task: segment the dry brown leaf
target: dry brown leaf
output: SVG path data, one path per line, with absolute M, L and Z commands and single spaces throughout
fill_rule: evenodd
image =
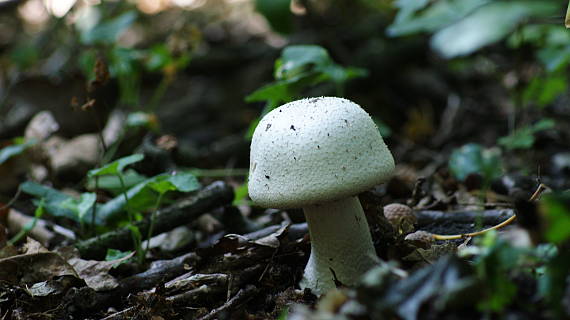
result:
M 122 258 L 116 260 L 110 261 L 84 260 L 79 257 L 79 253 L 76 248 L 69 247 L 59 249 L 60 253 L 66 258 L 68 263 L 74 268 L 78 275 L 78 277 L 84 280 L 88 286 L 96 291 L 107 291 L 116 288 L 119 284 L 115 278 L 108 273 L 114 265 L 130 258 L 134 255 L 134 252 Z

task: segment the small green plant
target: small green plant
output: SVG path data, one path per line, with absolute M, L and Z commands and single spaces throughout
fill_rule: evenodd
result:
M 126 186 L 124 182 L 123 173 L 124 168 L 129 165 L 143 160 L 144 156 L 141 154 L 136 154 L 119 159 L 100 168 L 91 170 L 87 173 L 89 178 L 108 175 L 117 176 L 121 184 L 121 189 L 126 190 Z M 129 220 L 129 228 L 131 231 L 134 246 L 137 250 L 139 262 L 145 261 L 141 244 L 142 242 L 142 238 L 138 229 L 134 224 L 136 220 L 135 215 L 129 203 L 129 199 L 126 192 L 124 190 L 122 194 L 125 200 L 125 205 Z M 96 212 L 93 212 L 94 217 L 96 217 Z
M 532 125 L 525 126 L 514 131 L 508 136 L 502 137 L 498 140 L 498 144 L 502 146 L 508 150 L 521 149 L 527 149 L 531 148 L 534 144 L 535 140 L 535 133 L 553 128 L 555 124 L 554 120 L 550 119 L 543 119 L 538 122 Z
M 364 69 L 352 67 L 344 67 L 334 62 L 327 51 L 322 47 L 314 45 L 295 45 L 284 48 L 279 59 L 275 60 L 274 75 L 275 81 L 258 89 L 246 97 L 246 102 L 267 102 L 260 117 L 251 123 L 247 133 L 247 137 L 251 138 L 260 118 L 275 108 L 282 104 L 301 98 L 304 90 L 316 85 L 326 83 L 333 84 L 336 92 L 336 96 L 343 96 L 345 83 L 351 79 L 364 76 L 368 73 Z
M 80 223 L 81 231 L 82 235 L 85 231 L 85 217 L 92 209 L 95 203 L 96 199 L 96 193 L 82 193 L 79 199 L 72 198 L 68 198 L 60 203 L 60 206 L 70 210 L 77 216 Z

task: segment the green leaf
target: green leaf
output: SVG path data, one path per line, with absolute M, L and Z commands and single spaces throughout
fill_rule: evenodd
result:
M 11 50 L 10 55 L 10 62 L 14 63 L 20 70 L 25 70 L 35 65 L 38 60 L 39 60 L 40 56 L 40 51 L 37 45 L 29 44 L 21 44 L 16 46 Z
M 278 32 L 283 34 L 287 34 L 291 32 L 293 24 L 293 17 L 292 13 L 290 9 L 291 4 L 291 0 L 255 0 L 255 6 L 256 10 L 264 16 L 270 25 L 272 29 Z
M 200 184 L 194 175 L 190 173 L 186 172 L 181 172 L 170 175 L 162 175 L 156 178 L 155 181 L 148 182 L 148 186 L 160 194 L 164 194 L 168 191 L 172 191 L 189 192 L 194 191 L 200 188 Z
M 115 18 L 103 23 L 101 23 L 81 33 L 81 41 L 85 44 L 94 44 L 98 43 L 103 44 L 111 44 L 115 43 L 119 36 L 136 20 L 137 16 L 136 11 L 128 11 Z
M 535 139 L 534 134 L 541 131 L 553 128 L 555 124 L 554 120 L 550 119 L 543 119 L 533 125 L 523 127 L 516 130 L 511 134 L 507 136 L 499 138 L 498 141 L 499 144 L 509 150 L 520 149 L 527 149 L 533 146 Z
M 305 72 L 310 66 L 323 67 L 333 63 L 327 51 L 322 47 L 314 45 L 295 45 L 286 47 L 282 52 L 280 59 L 276 61 L 275 78 L 279 80 L 291 79 L 296 77 L 300 74 Z
M 112 76 L 117 78 L 120 91 L 120 103 L 127 105 L 132 105 L 137 104 L 139 97 L 141 70 L 141 65 L 140 61 L 144 56 L 142 52 L 134 49 L 117 47 L 113 47 L 108 53 L 109 63 L 109 71 Z
M 424 8 L 427 4 L 425 0 L 421 1 L 407 0 L 397 2 L 400 9 L 394 23 L 388 27 L 387 32 L 388 36 L 400 36 L 407 35 L 419 32 L 431 32 L 436 31 L 462 19 L 469 14 L 481 6 L 491 2 L 491 0 L 442 0 L 435 2 L 425 10 L 420 12 L 419 10 Z
M 538 51 L 537 55 L 539 59 L 545 66 L 547 71 L 552 72 L 556 71 L 561 70 L 567 66 L 570 62 L 570 46 L 557 47 L 550 45 L 546 46 Z
M 181 172 L 174 175 L 166 174 L 157 175 L 142 182 L 129 189 L 126 193 L 131 209 L 135 212 L 142 212 L 154 208 L 160 192 L 166 192 L 172 190 L 183 192 L 189 192 L 197 190 L 200 186 L 195 176 L 190 173 L 185 172 Z M 101 223 L 107 222 L 111 220 L 117 220 L 124 211 L 126 204 L 125 195 L 121 194 L 106 203 L 98 207 L 98 212 L 97 217 Z
M 489 183 L 493 179 L 499 177 L 502 173 L 502 163 L 500 150 L 496 148 L 484 149 L 479 145 L 474 143 L 470 143 L 458 149 L 455 149 L 452 153 L 449 160 L 449 167 L 454 176 L 458 179 L 461 180 L 465 179 L 469 174 L 478 173 L 483 177 L 485 183 Z
M 86 187 L 89 190 L 95 190 L 96 185 L 95 180 L 98 179 L 98 188 L 101 189 L 106 190 L 116 195 L 124 191 L 123 187 L 118 176 L 114 175 L 105 175 L 107 176 L 92 177 L 88 178 L 88 181 Z M 123 177 L 124 187 L 128 189 L 143 181 L 149 178 L 143 175 L 142 175 L 131 169 L 124 170 Z
M 424 8 L 428 5 L 429 1 L 427 0 L 396 0 L 394 5 L 399 9 L 397 15 L 395 19 L 395 24 L 409 20 L 415 13 Z
M 542 16 L 555 13 L 557 6 L 554 2 L 542 1 L 496 1 L 480 7 L 475 11 L 460 21 L 438 31 L 431 40 L 431 46 L 443 56 L 449 58 L 471 54 L 482 47 L 493 43 L 502 39 L 512 31 L 525 19 L 536 16 Z
M 535 103 L 540 107 L 544 107 L 550 104 L 562 94 L 566 92 L 568 87 L 568 80 L 565 74 L 561 73 L 562 74 L 549 74 L 544 77 L 536 77 L 532 79 L 528 86 L 524 90 L 522 95 L 525 106 L 530 103 Z
M 129 156 L 121 158 L 106 165 L 100 168 L 91 170 L 88 173 L 88 177 L 100 176 L 107 175 L 117 175 L 122 174 L 125 167 L 129 165 L 143 160 L 144 156 L 143 154 L 134 154 Z
M 247 181 L 246 181 L 235 189 L 234 192 L 234 197 L 233 204 L 236 205 L 242 204 L 242 203 L 246 198 L 248 195 L 248 185 Z
M 124 252 L 119 250 L 109 248 L 107 251 L 105 258 L 105 261 L 112 261 L 119 260 L 133 254 L 133 252 L 132 251 L 128 251 Z M 113 265 L 113 268 L 115 268 L 122 264 L 127 263 L 129 259 L 125 259 Z
M 553 243 L 558 244 L 562 243 L 570 239 L 570 192 L 559 192 L 545 195 L 540 202 L 542 212 L 546 215 L 548 222 L 547 229 L 545 235 L 547 240 Z
M 258 89 L 249 95 L 245 97 L 246 102 L 271 101 L 276 105 L 278 105 L 283 102 L 293 101 L 294 95 L 290 91 L 292 83 L 291 81 L 276 81 L 276 82 L 266 85 Z
M 561 303 L 567 295 L 567 280 L 570 275 L 570 253 L 566 250 L 561 250 L 556 256 L 547 263 L 544 274 L 538 278 L 538 295 L 544 297 L 556 315 L 555 319 L 565 319 L 568 315 L 565 307 L 566 303 Z
M 478 275 L 485 285 L 485 294 L 478 304 L 479 309 L 487 311 L 493 311 L 498 312 L 504 309 L 514 298 L 517 292 L 517 288 L 510 278 L 505 276 L 511 270 L 517 267 L 524 256 L 522 250 L 510 246 L 507 242 L 498 239 L 495 232 L 489 232 L 478 242 L 484 246 L 482 254 L 475 259 L 475 264 Z
M 62 208 L 68 209 L 74 212 L 77 217 L 76 221 L 84 222 L 88 222 L 85 218 L 87 214 L 91 211 L 96 200 L 96 193 L 84 193 L 80 195 L 80 199 L 69 198 L 61 202 L 59 205 Z
M 49 187 L 30 181 L 26 181 L 20 185 L 22 192 L 32 195 L 38 198 L 45 199 L 45 210 L 50 214 L 57 217 L 65 217 L 75 221 L 79 222 L 78 216 L 71 210 L 61 205 L 70 199 L 74 199 L 72 197 L 59 191 Z
M 333 82 L 336 86 L 337 95 L 342 95 L 342 90 L 345 82 L 353 78 L 365 76 L 368 72 L 362 68 L 344 67 L 335 63 L 324 48 L 314 45 L 294 45 L 284 48 L 280 57 L 275 63 L 274 72 L 275 81 L 258 89 L 246 97 L 247 102 L 267 101 L 261 116 L 263 116 L 278 106 L 285 103 L 301 98 L 301 92 L 308 87 L 325 82 Z M 258 119 L 251 123 L 246 134 L 246 138 L 251 138 L 254 130 L 258 123 Z
M 156 71 L 161 69 L 172 63 L 174 59 L 173 58 L 170 52 L 165 44 L 159 44 L 154 46 L 149 50 L 147 58 L 145 65 L 150 71 Z
M 36 144 L 36 140 L 33 139 L 26 141 L 24 139 L 16 138 L 13 140 L 14 144 L 8 146 L 0 149 L 0 164 L 4 163 L 9 159 L 13 157 L 23 153 L 27 149 Z
M 96 50 L 92 49 L 90 50 L 85 50 L 80 53 L 78 60 L 78 65 L 83 74 L 87 81 L 91 81 L 95 79 L 95 66 L 97 59 L 97 54 Z
M 279 314 L 277 320 L 286 320 L 290 317 L 288 317 L 289 313 L 289 307 L 285 307 Z

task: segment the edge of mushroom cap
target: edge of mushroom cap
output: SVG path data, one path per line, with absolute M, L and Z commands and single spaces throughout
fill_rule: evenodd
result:
M 355 195 L 387 180 L 391 175 L 394 168 L 394 160 L 371 117 L 358 105 L 346 99 L 333 97 L 319 97 L 293 101 L 273 110 L 261 120 L 254 133 L 251 145 L 249 180 L 248 184 L 250 196 L 254 202 L 261 206 L 279 208 L 291 208 L 317 204 Z

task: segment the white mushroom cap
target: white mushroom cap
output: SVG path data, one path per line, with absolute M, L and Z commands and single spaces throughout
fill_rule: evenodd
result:
M 288 103 L 268 113 L 260 122 L 254 133 L 251 146 L 249 182 L 249 194 L 253 201 L 262 206 L 277 208 L 294 208 L 326 202 L 355 195 L 387 180 L 394 169 L 394 160 L 371 117 L 358 105 L 346 99 L 333 97 L 320 97 L 303 99 Z

